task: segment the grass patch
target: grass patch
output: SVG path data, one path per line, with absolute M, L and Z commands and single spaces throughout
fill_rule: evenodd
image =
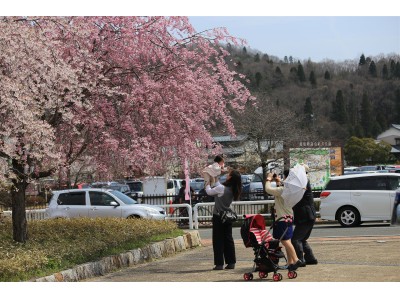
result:
M 14 282 L 19 281 L 26 281 L 31 279 L 50 275 L 86 262 L 95 261 L 103 257 L 142 247 L 150 243 L 182 235 L 183 231 L 177 228 L 175 222 L 143 219 L 133 219 L 99 218 L 95 219 L 85 218 L 75 219 L 53 219 L 28 222 L 28 241 L 23 245 L 12 240 L 12 223 L 8 220 L 0 224 L 0 281 Z

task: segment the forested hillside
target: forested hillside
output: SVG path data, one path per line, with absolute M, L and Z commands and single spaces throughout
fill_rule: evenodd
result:
M 345 141 L 351 136 L 376 138 L 377 135 L 394 123 L 400 124 L 400 58 L 399 54 L 375 57 L 367 57 L 363 55 L 358 59 L 339 62 L 328 60 L 319 63 L 295 60 L 291 57 L 280 58 L 254 51 L 248 51 L 245 47 L 239 48 L 228 45 L 227 49 L 231 54 L 230 68 L 246 75 L 246 84 L 258 101 L 258 105 L 287 109 L 294 113 L 299 122 L 301 127 L 314 129 L 319 139 L 340 140 Z M 284 123 L 287 115 L 282 113 L 282 122 Z

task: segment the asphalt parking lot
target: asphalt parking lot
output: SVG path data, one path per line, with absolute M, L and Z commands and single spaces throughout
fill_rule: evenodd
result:
M 288 279 L 286 271 L 279 271 L 283 276 L 282 282 L 400 282 L 400 262 L 398 249 L 400 249 L 400 236 L 375 236 L 366 237 L 310 238 L 309 242 L 319 262 L 318 264 L 297 269 L 298 276 L 294 279 Z M 190 249 L 169 257 L 124 269 L 103 276 L 84 280 L 88 282 L 244 282 L 243 274 L 252 271 L 254 255 L 252 248 L 246 248 L 241 240 L 235 240 L 237 262 L 235 270 L 213 271 L 213 253 L 210 239 L 202 239 L 202 246 Z M 255 272 L 253 282 L 270 282 L 277 285 L 281 282 L 273 282 L 271 274 L 266 278 L 260 279 Z

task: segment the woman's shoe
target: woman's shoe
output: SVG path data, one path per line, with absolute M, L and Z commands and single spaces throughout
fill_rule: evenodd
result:
M 298 269 L 303 263 L 301 260 L 298 260 L 295 264 L 291 264 L 288 266 L 288 270 L 290 271 L 294 271 Z
M 300 262 L 299 267 L 306 267 L 306 263 L 305 262 L 301 260 L 301 264 Z
M 308 265 L 314 265 L 318 264 L 318 263 L 317 259 L 315 259 L 313 260 L 307 261 L 305 262 L 307 266 Z
M 226 269 L 235 269 L 235 264 L 227 264 L 225 268 Z
M 223 265 L 217 265 L 212 269 L 215 270 L 223 270 Z

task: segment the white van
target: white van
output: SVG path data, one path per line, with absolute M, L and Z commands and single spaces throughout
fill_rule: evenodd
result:
M 321 203 L 320 208 L 321 219 L 330 220 L 337 220 L 343 227 L 358 226 L 361 222 L 370 221 L 391 221 L 392 213 L 396 195 L 396 189 L 400 188 L 400 174 L 396 173 L 364 173 L 362 174 L 355 174 L 331 177 L 326 187 L 320 196 Z

